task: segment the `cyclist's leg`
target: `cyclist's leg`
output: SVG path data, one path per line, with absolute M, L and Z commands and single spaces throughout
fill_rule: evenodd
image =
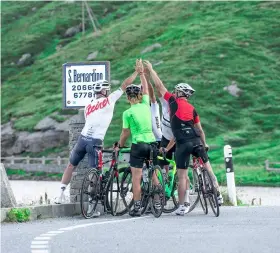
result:
M 161 168 L 164 168 L 166 172 L 167 175 L 168 173 L 169 168 L 169 164 L 168 162 L 163 160 L 159 160 L 159 166 L 160 164 Z M 167 140 L 163 135 L 162 137 L 162 141 L 161 139 L 160 147 L 165 148 L 166 148 L 169 142 L 168 138 Z M 170 152 L 167 152 L 166 154 L 166 158 L 171 159 L 172 159 L 172 154 L 170 158 Z
M 186 190 L 187 188 L 187 180 L 188 178 L 187 173 L 187 169 L 189 162 L 190 155 L 192 146 L 192 142 L 186 142 L 181 144 L 177 144 L 176 153 L 176 157 L 177 173 L 179 181 L 178 189 L 179 201 L 179 207 L 174 213 L 178 215 L 183 215 L 188 212 L 188 207 L 184 206 Z
M 130 163 L 132 175 L 133 196 L 134 202 L 134 209 L 130 211 L 129 215 L 134 216 L 140 216 L 141 214 L 140 208 L 141 206 L 141 183 L 142 169 L 145 156 L 147 152 L 147 147 L 146 149 L 145 144 L 132 144 L 131 148 Z
M 59 197 L 55 200 L 55 203 L 60 204 L 65 201 L 65 197 L 64 192 L 67 186 L 70 182 L 71 180 L 72 174 L 74 170 L 79 163 L 84 157 L 86 153 L 86 143 L 80 136 L 72 151 L 71 152 L 69 162 L 64 172 L 62 177 L 60 189 L 60 193 Z

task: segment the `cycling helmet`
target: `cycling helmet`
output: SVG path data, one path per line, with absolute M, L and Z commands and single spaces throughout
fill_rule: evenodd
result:
M 106 91 L 110 91 L 110 83 L 106 80 L 101 81 L 103 80 L 99 81 L 93 84 L 93 91 L 96 93 L 100 93 L 101 90 L 105 89 Z
M 189 97 L 194 94 L 195 91 L 189 84 L 185 83 L 180 83 L 176 85 L 175 88 L 175 92 L 178 92 L 179 91 L 183 93 L 185 95 L 183 96 L 189 98 Z
M 132 84 L 128 86 L 127 85 L 126 92 L 127 96 L 135 96 L 139 95 L 142 91 L 142 89 L 141 85 L 138 85 Z

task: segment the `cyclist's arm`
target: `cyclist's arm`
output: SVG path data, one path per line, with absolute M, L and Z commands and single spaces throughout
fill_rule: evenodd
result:
M 124 147 L 126 141 L 130 135 L 130 129 L 128 128 L 123 128 L 122 131 L 120 138 L 119 145 L 120 147 Z
M 129 116 L 127 111 L 126 110 L 123 114 L 123 125 L 122 132 L 120 137 L 119 146 L 122 147 L 124 146 L 126 141 L 130 135 L 130 131 Z
M 200 134 L 200 137 L 203 143 L 204 147 L 206 146 L 206 139 L 205 134 L 203 130 L 200 122 L 197 123 L 193 125 L 198 129 L 198 130 Z
M 137 77 L 138 73 L 135 71 L 131 76 L 124 80 L 121 86 L 121 88 L 124 92 L 125 91 L 127 86 L 131 84 L 132 84 L 136 77 Z
M 143 91 L 142 90 L 143 95 L 149 95 L 149 91 L 147 81 L 143 72 L 139 74 L 140 76 L 141 83 Z
M 153 79 L 155 86 L 156 89 L 158 94 L 159 94 L 160 98 L 162 96 L 164 96 L 164 95 L 167 91 L 167 90 L 158 76 L 156 72 L 152 69 L 150 71 L 152 79 Z
M 166 148 L 166 150 L 167 152 L 172 149 L 175 144 L 175 138 L 173 137 L 169 142 Z
M 156 103 L 156 99 L 154 90 L 152 85 L 149 79 L 146 77 L 147 82 L 148 86 L 149 95 L 150 97 L 151 103 L 154 103 L 152 104 Z

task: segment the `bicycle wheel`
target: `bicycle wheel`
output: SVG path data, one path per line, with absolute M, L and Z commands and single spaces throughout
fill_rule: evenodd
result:
M 118 212 L 118 215 L 123 215 L 126 213 L 130 210 L 134 203 L 133 199 L 132 184 L 132 175 L 130 167 L 126 168 L 124 168 L 120 186 L 120 195 L 123 201 L 123 205 L 119 205 L 122 206 Z
M 199 198 L 200 204 L 203 210 L 204 214 L 208 215 L 208 208 L 206 198 L 207 198 L 205 184 L 204 180 L 203 180 L 201 175 L 202 174 L 198 175 L 199 183 Z
M 115 172 L 114 171 L 111 177 L 108 189 L 109 201 L 110 205 L 111 214 L 114 216 L 118 215 L 119 203 L 120 190 L 119 185 L 119 179 Z
M 178 182 L 177 171 L 174 176 L 173 187 L 172 185 L 172 190 L 170 198 L 166 198 L 165 204 L 163 210 L 164 213 L 170 213 L 174 211 L 178 208 L 179 204 L 178 195 Z M 166 184 L 165 187 L 167 187 Z
M 219 205 L 217 197 L 217 192 L 216 188 L 215 188 L 212 180 L 208 171 L 209 170 L 204 169 L 203 171 L 204 181 L 205 181 L 207 197 L 210 204 L 212 210 L 215 216 L 218 217 L 219 215 Z
M 80 198 L 80 202 L 81 212 L 84 217 L 88 219 L 88 218 L 92 218 L 93 215 L 96 210 L 99 198 L 100 192 L 100 179 L 96 169 L 90 169 L 86 174 L 83 180 Z
M 200 199 L 201 190 L 199 190 L 199 181 L 198 174 L 196 170 L 197 169 L 191 169 L 192 177 L 190 180 L 190 205 L 189 212 L 191 212 L 196 206 L 200 200 Z
M 156 218 L 160 217 L 163 211 L 165 204 L 165 182 L 162 171 L 160 166 L 156 165 L 158 166 L 154 166 L 154 172 L 157 176 L 159 183 L 159 185 L 153 186 L 152 189 L 152 193 L 150 198 L 150 202 L 151 210 L 153 214 Z M 149 179 L 152 180 L 152 177 Z

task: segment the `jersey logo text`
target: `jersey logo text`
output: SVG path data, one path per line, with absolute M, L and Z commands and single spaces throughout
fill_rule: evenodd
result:
M 100 110 L 98 109 L 103 109 L 105 107 L 109 104 L 109 99 L 108 98 L 104 99 L 104 100 L 100 102 L 98 100 L 97 104 L 93 105 L 89 104 L 86 108 L 86 117 L 87 117 L 92 113 L 95 111 Z

